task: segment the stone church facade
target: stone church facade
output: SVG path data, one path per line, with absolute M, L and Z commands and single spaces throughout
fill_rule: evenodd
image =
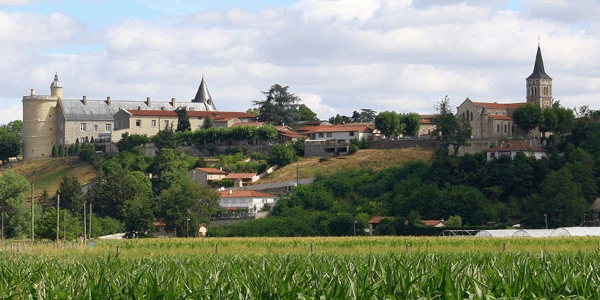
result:
M 528 103 L 532 103 L 541 106 L 542 109 L 551 107 L 553 102 L 552 93 L 552 78 L 546 74 L 542 57 L 540 45 L 538 45 L 534 67 L 532 74 L 526 78 L 526 102 L 518 103 L 475 102 L 468 98 L 457 108 L 457 116 L 467 119 L 470 123 L 472 130 L 472 139 L 500 139 L 504 137 L 510 137 L 523 132 L 513 123 L 512 114 L 517 107 Z

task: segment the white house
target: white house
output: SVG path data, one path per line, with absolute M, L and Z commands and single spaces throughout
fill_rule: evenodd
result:
M 547 156 L 547 150 L 537 146 L 533 145 L 529 145 L 527 142 L 519 140 L 513 140 L 508 142 L 500 144 L 499 146 L 491 148 L 487 150 L 487 160 L 491 160 L 503 156 L 508 156 L 513 158 L 520 152 L 524 154 L 529 157 L 534 156 L 537 160 Z
M 219 181 L 225 178 L 227 173 L 221 170 L 213 168 L 196 168 L 188 172 L 188 177 L 199 184 L 204 185 L 208 184 L 210 182 L 215 181 Z
M 265 204 L 274 205 L 278 199 L 275 195 L 249 190 L 224 190 L 220 192 L 219 206 L 223 209 L 247 209 L 249 214 L 252 215 L 262 210 Z
M 362 139 L 371 139 L 374 135 L 375 127 L 370 124 L 347 124 L 345 125 L 330 125 L 308 126 L 303 127 L 298 130 L 301 133 L 309 137 L 310 140 L 333 140 L 339 142 L 344 142 L 348 143 L 355 139 L 361 140 Z

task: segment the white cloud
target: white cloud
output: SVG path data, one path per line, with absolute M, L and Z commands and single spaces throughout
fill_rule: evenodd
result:
M 303 0 L 292 6 L 291 8 L 301 12 L 303 19 L 309 22 L 318 22 L 333 19 L 344 22 L 352 21 L 356 20 L 363 23 L 370 19 L 376 10 L 380 8 L 381 5 L 379 1 L 373 0 Z
M 22 119 L 22 106 L 20 105 L 12 105 L 14 106 L 4 107 L 0 107 L 0 125 L 9 123 L 10 122 L 14 120 L 21 119 Z
M 35 0 L 0 0 L 0 6 L 21 6 L 31 4 L 37 1 Z
M 301 104 L 303 104 L 310 108 L 314 112 L 316 113 L 319 119 L 327 119 L 332 116 L 335 116 L 340 111 L 335 108 L 322 103 L 322 98 L 320 95 L 308 93 L 304 93 L 298 95 L 302 100 Z

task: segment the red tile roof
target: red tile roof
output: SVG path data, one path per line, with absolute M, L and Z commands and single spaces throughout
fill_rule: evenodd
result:
M 357 131 L 363 133 L 373 132 L 367 125 L 354 125 L 348 124 L 350 125 L 328 125 L 310 126 L 306 126 L 299 129 L 300 132 L 308 134 L 312 133 L 327 132 L 350 132 Z
M 223 178 L 226 179 L 252 179 L 255 175 L 256 177 L 256 173 L 229 173 Z
M 227 173 L 221 170 L 214 168 L 196 168 L 196 170 L 200 170 L 206 173 L 213 174 L 227 174 Z
M 538 152 L 547 152 L 547 150 L 537 146 L 531 146 L 526 143 L 526 142 L 518 140 L 513 140 L 508 142 L 507 142 L 500 145 L 496 147 L 488 149 L 487 152 L 506 151 L 528 151 L 532 150 Z
M 498 103 L 476 102 L 472 102 L 477 106 L 488 108 L 501 109 L 503 109 L 516 108 L 522 105 L 527 104 L 525 103 Z
M 209 116 L 213 119 L 241 118 L 255 118 L 256 116 L 252 114 L 241 112 L 233 112 L 211 111 L 187 111 L 188 117 L 204 117 Z M 176 111 L 162 110 L 127 110 L 131 115 L 138 116 L 177 116 Z
M 435 226 L 441 223 L 442 224 L 444 223 L 443 220 L 421 220 L 421 223 L 425 225 L 426 226 Z
M 376 216 L 374 217 L 368 221 L 368 224 L 378 224 L 384 219 L 389 219 L 393 217 L 386 217 Z
M 265 123 L 263 122 L 245 122 L 247 123 L 241 122 L 243 123 L 237 123 L 232 125 L 231 127 L 247 126 L 254 127 L 259 127 L 265 125 Z
M 220 197 L 222 198 L 226 198 L 251 197 L 277 197 L 274 195 L 260 192 L 251 190 L 222 190 L 224 191 L 220 191 Z
M 287 130 L 279 130 L 278 133 L 279 135 L 290 138 L 296 138 L 300 139 L 303 138 L 307 138 L 307 136 L 293 131 Z
M 511 120 L 511 121 L 513 120 L 512 117 L 505 115 L 489 115 L 490 118 L 500 120 Z

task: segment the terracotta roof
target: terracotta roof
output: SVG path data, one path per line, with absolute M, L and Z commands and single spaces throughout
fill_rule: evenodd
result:
M 196 168 L 196 170 L 200 170 L 206 173 L 213 174 L 225 174 L 227 173 L 223 171 L 215 168 Z
M 211 111 L 187 111 L 187 115 L 190 117 L 204 117 L 209 116 L 213 119 L 240 118 L 255 118 L 256 116 L 252 114 L 241 112 L 233 112 Z M 127 110 L 131 115 L 138 116 L 177 116 L 176 111 L 164 110 Z
M 256 173 L 229 173 L 223 178 L 226 179 L 252 179 L 255 175 L 256 177 Z
M 299 131 L 307 134 L 321 132 L 350 132 L 357 131 L 362 133 L 371 132 L 373 131 L 366 125 L 321 125 L 317 126 L 308 126 L 300 128 Z
M 493 102 L 495 103 L 479 102 L 472 102 L 477 106 L 488 108 L 501 109 L 505 109 L 516 108 L 522 105 L 527 104 L 525 103 L 499 103 Z
M 544 149 L 537 146 L 531 146 L 524 142 L 524 141 L 517 140 L 513 140 L 508 142 L 500 144 L 499 146 L 488 149 L 487 152 L 506 151 L 528 151 L 532 150 L 538 152 L 546 152 L 548 151 Z
M 278 131 L 278 134 L 286 137 L 293 138 L 306 138 L 308 137 L 304 135 L 293 131 L 287 130 L 282 130 Z
M 422 223 L 426 226 L 435 226 L 441 223 L 442 224 L 445 222 L 442 220 L 421 220 L 421 224 Z
M 260 192 L 251 190 L 222 190 L 224 191 L 220 191 L 220 197 L 223 198 L 244 197 L 277 197 L 274 195 Z
M 393 217 L 386 217 L 376 216 L 374 217 L 368 221 L 368 224 L 378 224 L 384 219 L 389 219 Z
M 505 115 L 489 115 L 490 118 L 500 120 L 513 120 L 512 117 Z

